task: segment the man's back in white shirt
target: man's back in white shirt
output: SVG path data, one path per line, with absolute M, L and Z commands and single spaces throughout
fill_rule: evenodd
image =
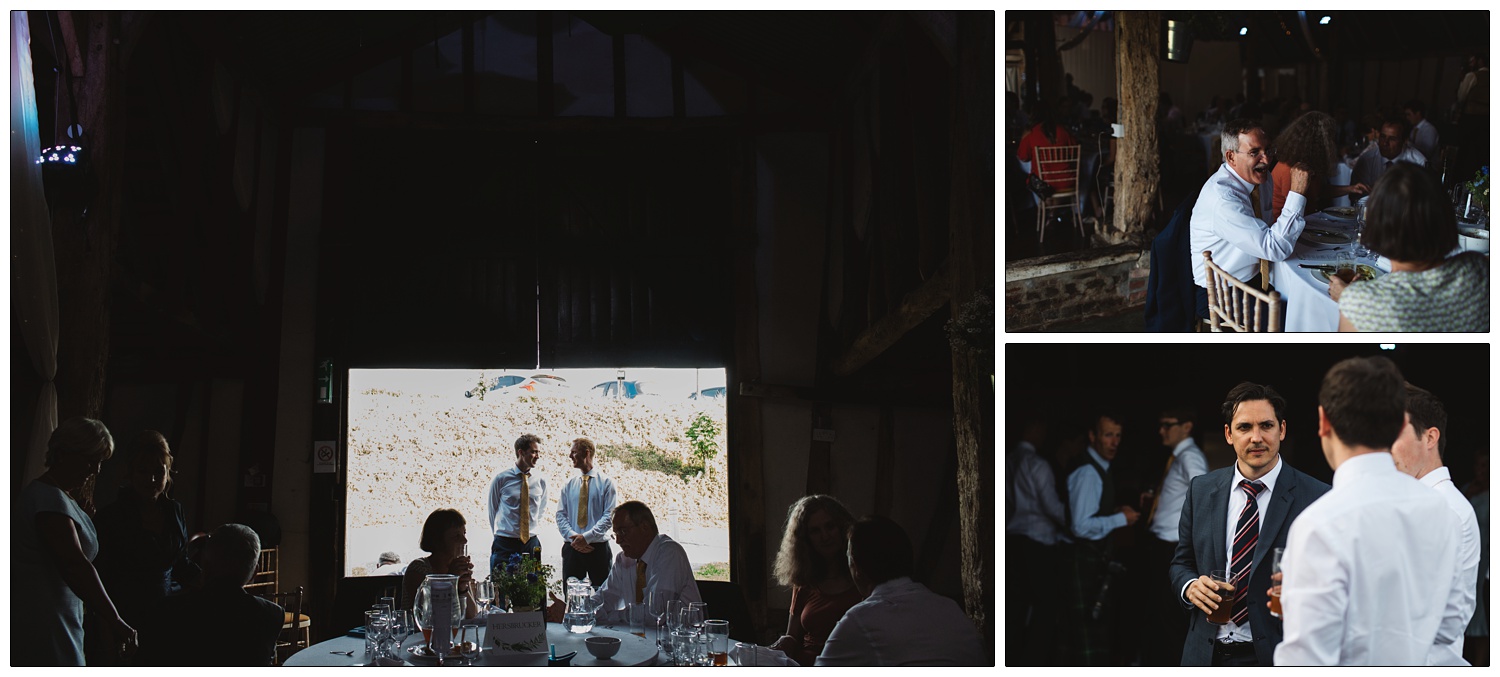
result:
M 981 660 L 981 647 L 979 635 L 972 622 L 953 600 L 934 593 L 907 577 L 901 577 L 876 585 L 866 599 L 848 610 L 834 628 L 816 662 L 818 666 L 911 666 L 917 665 L 978 666 Z
M 1462 657 L 1464 632 L 1475 611 L 1477 579 L 1481 545 L 1478 521 L 1472 505 L 1455 486 L 1446 467 L 1442 466 L 1422 476 L 1418 481 L 1435 491 L 1441 496 L 1460 523 L 1460 537 L 1456 565 L 1458 574 L 1449 596 L 1439 634 L 1428 660 L 1428 665 L 1459 666 L 1470 665 Z
M 1306 509 L 1291 526 L 1283 559 L 1284 640 L 1275 650 L 1275 665 L 1424 665 L 1438 632 L 1455 573 L 1459 534 L 1457 519 L 1439 495 L 1396 469 L 1389 453 L 1371 452 L 1348 459 L 1336 470 L 1332 489 Z

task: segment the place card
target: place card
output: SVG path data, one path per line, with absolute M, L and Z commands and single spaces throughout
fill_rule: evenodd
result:
M 500 613 L 488 613 L 486 620 L 487 630 L 486 635 L 490 649 L 496 656 L 545 653 L 547 643 L 545 614 L 542 610 L 532 612 Z

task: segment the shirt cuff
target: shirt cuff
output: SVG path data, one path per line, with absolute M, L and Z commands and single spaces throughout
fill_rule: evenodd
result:
M 1283 207 L 1283 215 L 1292 210 L 1292 215 L 1301 214 L 1307 202 L 1307 198 L 1304 194 L 1293 191 L 1289 191 Z
M 1191 605 L 1191 602 L 1188 601 L 1185 596 L 1185 591 L 1191 584 L 1194 579 L 1190 579 L 1184 583 L 1179 593 L 1179 598 L 1183 603 Z

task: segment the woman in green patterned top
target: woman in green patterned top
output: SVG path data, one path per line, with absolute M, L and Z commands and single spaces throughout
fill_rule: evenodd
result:
M 1329 294 L 1340 306 L 1340 331 L 1433 332 L 1489 332 L 1488 257 L 1473 251 L 1447 257 L 1458 245 L 1458 234 L 1453 209 L 1435 174 L 1422 167 L 1407 163 L 1396 163 L 1379 179 L 1368 201 L 1364 237 L 1365 246 L 1390 260 L 1391 273 L 1374 280 L 1345 283 L 1337 277 L 1331 279 Z

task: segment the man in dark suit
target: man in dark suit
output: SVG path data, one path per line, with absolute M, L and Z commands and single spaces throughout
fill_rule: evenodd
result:
M 1245 382 L 1230 390 L 1222 407 L 1226 441 L 1235 448 L 1236 464 L 1198 476 L 1191 481 L 1179 524 L 1179 542 L 1168 573 L 1179 603 L 1192 610 L 1190 624 L 1182 655 L 1182 665 L 1271 666 L 1274 648 L 1282 640 L 1282 621 L 1269 615 L 1267 605 L 1273 548 L 1284 547 L 1289 527 L 1300 512 L 1330 489 L 1328 485 L 1286 465 L 1278 452 L 1286 433 L 1285 400 L 1268 386 Z M 1208 575 L 1218 570 L 1227 571 L 1235 590 L 1219 589 Z M 1207 619 L 1221 605 L 1231 605 L 1229 623 L 1213 624 Z

